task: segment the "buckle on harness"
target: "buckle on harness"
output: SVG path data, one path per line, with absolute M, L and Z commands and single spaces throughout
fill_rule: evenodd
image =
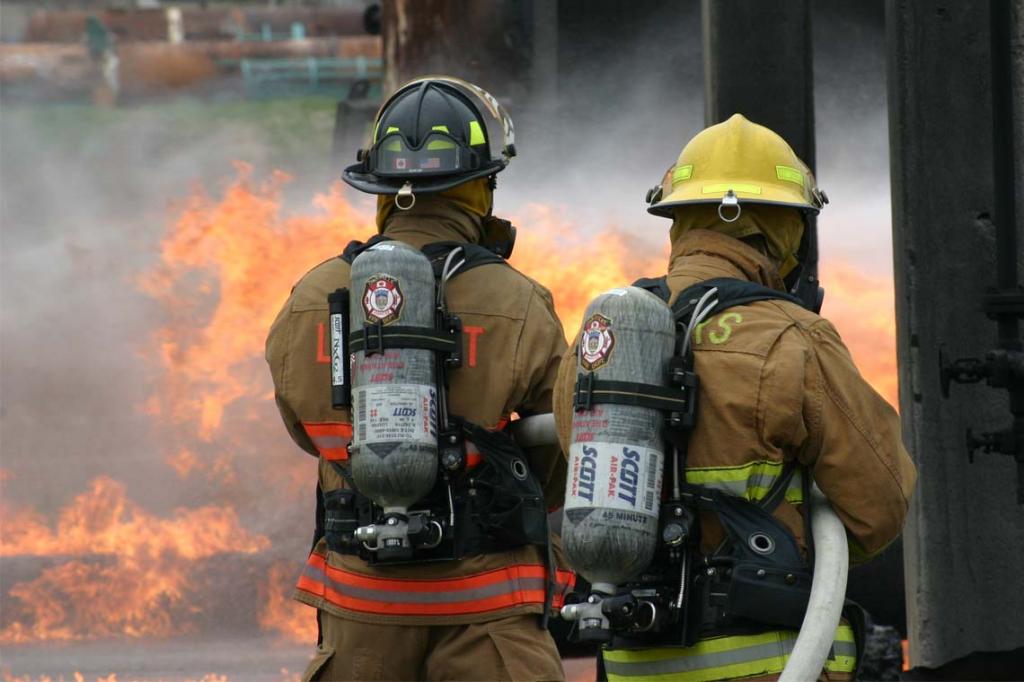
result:
M 593 393 L 595 377 L 595 373 L 592 372 L 585 375 L 581 373 L 577 375 L 573 403 L 574 411 L 578 412 L 587 411 L 591 409 L 593 402 Z
M 383 326 L 380 322 L 373 325 L 364 325 L 362 330 L 363 336 L 363 350 L 366 357 L 376 354 L 383 354 L 385 347 L 384 343 Z
M 696 424 L 699 382 L 699 378 L 696 373 L 692 371 L 689 364 L 685 358 L 676 356 L 671 359 L 669 365 L 669 378 L 670 384 L 679 388 L 685 393 L 688 399 L 684 410 L 671 412 L 667 419 L 669 428 L 676 430 L 692 430 Z
M 441 326 L 442 332 L 450 335 L 452 340 L 452 350 L 445 355 L 444 360 L 445 367 L 449 369 L 457 369 L 462 366 L 463 352 L 462 336 L 463 330 L 463 325 L 460 317 L 454 314 L 442 313 Z

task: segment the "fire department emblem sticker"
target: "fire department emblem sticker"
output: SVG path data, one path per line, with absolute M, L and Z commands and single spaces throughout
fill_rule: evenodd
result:
M 605 365 L 609 359 L 615 344 L 614 336 L 611 331 L 611 319 L 596 313 L 587 319 L 583 326 L 583 330 L 580 342 L 580 363 L 583 368 L 589 371 L 593 371 Z
M 362 301 L 367 323 L 372 324 L 380 323 L 386 325 L 399 319 L 404 302 L 404 298 L 397 279 L 384 274 L 378 274 L 367 280 Z

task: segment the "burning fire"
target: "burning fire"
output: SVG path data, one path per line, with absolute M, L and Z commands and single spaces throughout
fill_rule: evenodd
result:
M 190 600 L 190 568 L 196 560 L 227 552 L 254 553 L 270 547 L 267 539 L 241 528 L 237 514 L 230 508 L 211 506 L 177 510 L 171 519 L 153 516 L 128 499 L 124 484 L 101 476 L 61 511 L 53 531 L 42 516 L 31 511 L 5 512 L 6 521 L 0 547 L 1 557 L 25 556 L 50 557 L 57 560 L 33 580 L 11 586 L 4 616 L 5 626 L 0 632 L 0 642 L 7 644 L 47 639 L 76 640 L 116 636 L 166 636 L 188 631 L 195 606 Z
M 163 459 L 178 478 L 203 485 L 218 503 L 175 511 L 170 517 L 156 516 L 129 499 L 125 485 L 105 476 L 95 479 L 59 513 L 53 526 L 37 511 L 6 510 L 0 555 L 44 557 L 47 561 L 36 578 L 11 585 L 5 592 L 0 643 L 18 643 L 43 639 L 76 640 L 113 636 L 164 637 L 191 630 L 206 604 L 196 585 L 195 565 L 216 555 L 273 555 L 259 591 L 256 618 L 259 628 L 302 643 L 315 639 L 315 624 L 311 610 L 288 599 L 302 556 L 282 551 L 277 539 L 247 529 L 240 519 L 275 518 L 287 539 L 311 529 L 311 504 L 304 505 L 314 477 L 314 461 L 289 444 L 273 406 L 271 382 L 262 357 L 266 332 L 294 282 L 308 269 L 340 252 L 347 242 L 374 234 L 373 217 L 355 209 L 337 186 L 314 200 L 314 211 L 288 212 L 281 207 L 288 176 L 280 172 L 258 182 L 247 165 L 238 164 L 238 177 L 217 197 L 199 188 L 180 208 L 160 246 L 159 263 L 139 279 L 139 287 L 155 301 L 165 321 L 149 348 L 157 348 L 152 397 L 144 407 L 164 445 Z M 663 272 L 667 261 L 665 244 L 637 245 L 635 237 L 607 228 L 594 235 L 568 220 L 556 206 L 527 205 L 513 218 L 523 228 L 512 264 L 550 288 L 567 334 L 574 334 L 588 301 L 608 287 Z M 891 280 L 867 277 L 838 262 L 826 267 L 822 279 L 831 286 L 824 313 L 835 321 L 869 381 L 892 403 L 896 392 Z

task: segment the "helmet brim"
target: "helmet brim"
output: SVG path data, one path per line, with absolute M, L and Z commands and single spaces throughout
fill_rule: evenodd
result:
M 674 209 L 691 205 L 716 205 L 721 203 L 721 198 L 703 200 L 684 200 L 660 202 L 647 208 L 648 213 L 661 217 L 674 218 Z M 758 199 L 740 198 L 739 204 L 767 205 L 789 207 L 797 209 L 812 215 L 816 215 L 820 212 L 820 208 L 805 203 L 781 201 L 762 200 Z
M 493 161 L 474 171 L 450 175 L 418 177 L 412 176 L 394 176 L 384 177 L 364 171 L 361 163 L 354 164 L 344 169 L 342 179 L 349 185 L 362 192 L 380 195 L 396 195 L 407 182 L 412 182 L 412 193 L 421 194 L 434 193 L 446 190 L 471 180 L 496 174 L 505 168 L 506 164 L 498 161 Z

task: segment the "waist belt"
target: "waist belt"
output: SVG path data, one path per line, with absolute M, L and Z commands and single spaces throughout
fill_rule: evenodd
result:
M 797 631 L 777 630 L 757 634 L 716 637 L 699 640 L 693 646 L 684 648 L 608 649 L 603 652 L 605 671 L 610 682 L 640 682 L 670 679 L 682 682 L 702 682 L 782 673 L 796 640 Z M 856 667 L 857 652 L 853 630 L 849 625 L 840 624 L 837 628 L 833 644 L 824 668 L 828 672 L 852 673 Z

